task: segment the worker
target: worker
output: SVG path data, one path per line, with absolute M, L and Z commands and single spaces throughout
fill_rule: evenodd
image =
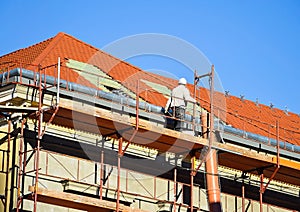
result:
M 178 82 L 178 86 L 173 89 L 165 107 L 165 112 L 167 113 L 170 108 L 173 112 L 172 111 L 172 116 L 176 118 L 174 122 L 174 129 L 177 131 L 182 131 L 184 117 L 185 115 L 185 111 L 187 102 L 197 103 L 196 102 L 196 100 L 190 96 L 190 92 L 189 91 L 186 87 L 187 82 L 185 78 L 180 78 Z

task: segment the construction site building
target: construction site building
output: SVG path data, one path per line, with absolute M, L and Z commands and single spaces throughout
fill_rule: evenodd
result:
M 164 113 L 164 108 L 172 89 L 178 84 L 176 80 L 145 71 L 64 33 L 59 33 L 54 37 L 0 57 L 0 195 L 1 199 L 0 210 L 5 212 L 14 211 L 141 211 L 161 212 L 214 211 L 269 211 L 284 212 L 300 210 L 300 118 L 297 114 L 219 92 L 214 90 L 214 66 L 203 76 L 208 78 L 209 88 L 204 88 L 198 85 L 199 77 L 195 71 L 194 84 L 186 85 L 199 104 L 188 103 L 182 132 L 171 129 L 174 119 Z

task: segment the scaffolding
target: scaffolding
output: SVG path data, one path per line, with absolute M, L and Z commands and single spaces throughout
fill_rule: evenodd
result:
M 33 107 L 8 106 L 1 108 L 1 113 L 7 117 L 7 138 L 8 148 L 0 153 L 6 156 L 6 168 L 2 165 L 2 172 L 6 173 L 5 198 L 2 198 L 5 212 L 9 209 L 8 191 L 9 171 L 11 153 L 10 149 L 12 133 L 12 113 L 21 113 L 21 126 L 17 134 L 20 134 L 19 163 L 17 178 L 17 211 L 21 211 L 24 199 L 31 199 L 33 203 L 33 211 L 37 212 L 37 202 L 55 203 L 55 199 L 62 205 L 91 211 L 97 208 L 119 211 L 127 211 L 131 209 L 121 204 L 121 194 L 135 195 L 126 189 L 122 192 L 121 173 L 122 169 L 121 164 L 122 158 L 131 144 L 141 144 L 142 137 L 138 132 L 150 131 L 154 137 L 162 136 L 155 141 L 144 145 L 150 148 L 158 149 L 164 153 L 170 151 L 178 155 L 184 151 L 189 157 L 191 166 L 187 169 L 190 173 L 190 180 L 188 184 L 178 183 L 178 166 L 173 169 L 173 179 L 168 183 L 172 183 L 173 198 L 162 203 L 171 205 L 174 212 L 181 208 L 185 208 L 191 211 L 198 210 L 194 205 L 194 180 L 203 164 L 206 164 L 206 175 L 208 202 L 210 211 L 222 211 L 218 171 L 217 151 L 222 150 L 222 154 L 233 155 L 247 162 L 249 169 L 243 169 L 244 177 L 248 173 L 258 172 L 260 176 L 260 211 L 263 211 L 263 195 L 270 183 L 274 179 L 280 168 L 284 167 L 285 173 L 292 171 L 297 174 L 300 169 L 299 163 L 280 158 L 279 135 L 279 123 L 277 123 L 277 153 L 276 157 L 268 156 L 263 156 L 258 153 L 246 153 L 244 149 L 216 142 L 216 132 L 214 128 L 214 65 L 210 73 L 200 76 L 195 73 L 194 88 L 194 94 L 196 98 L 196 88 L 200 78 L 209 76 L 210 82 L 210 96 L 209 125 L 205 119 L 206 113 L 202 117 L 202 132 L 208 132 L 208 136 L 199 137 L 191 135 L 187 135 L 167 129 L 153 128 L 144 120 L 140 120 L 140 95 L 139 83 L 136 84 L 136 94 L 134 116 L 124 121 L 121 117 L 117 122 L 126 130 L 119 132 L 115 128 L 110 111 L 106 112 L 97 108 L 90 113 L 90 107 L 80 105 L 83 103 L 75 103 L 71 104 L 69 99 L 60 99 L 60 74 L 61 62 L 58 58 L 58 63 L 44 68 L 39 65 L 34 66 L 34 76 L 33 81 L 27 82 L 22 80 L 22 68 L 20 68 L 19 81 L 10 81 L 9 68 L 6 76 L 6 84 L 18 84 L 31 87 L 38 93 L 34 94 L 39 103 Z M 70 200 L 59 198 L 59 193 L 50 193 L 39 188 L 41 143 L 49 125 L 59 123 L 65 127 L 74 128 L 74 122 L 80 120 L 71 120 L 70 112 L 79 114 L 82 122 L 77 125 L 81 130 L 87 129 L 89 118 L 96 116 L 96 123 L 104 123 L 106 129 L 100 129 L 104 139 L 108 137 L 114 138 L 117 142 L 117 172 L 116 203 L 112 204 L 103 199 L 103 191 L 114 190 L 104 187 L 104 165 L 104 149 L 100 150 L 98 167 L 100 181 L 94 185 L 99 191 L 99 199 L 94 201 L 94 206 L 88 204 L 89 199 L 80 205 L 75 205 L 76 197 L 70 195 Z M 24 130 L 29 118 L 34 120 L 37 132 L 33 149 L 28 150 L 24 139 Z M 189 204 L 183 204 L 183 200 L 179 201 L 178 187 L 189 186 L 190 194 Z M 45 108 L 43 100 L 45 94 L 50 87 L 56 87 L 56 98 L 50 99 L 51 105 Z M 46 76 L 48 68 L 54 68 L 56 75 L 54 85 L 49 87 Z M 25 176 L 34 172 L 29 195 L 24 192 Z M 245 190 L 243 185 L 242 190 L 242 211 L 246 211 Z M 270 178 L 264 184 L 264 170 L 274 167 L 272 172 L 266 175 Z M 26 170 L 28 161 L 33 158 L 34 166 L 32 170 Z M 223 165 L 234 168 L 242 168 L 235 164 L 231 166 L 228 162 L 224 160 Z M 149 196 L 156 201 L 161 201 L 155 193 Z M 191 122 L 193 130 L 197 127 L 194 118 Z M 91 129 L 91 133 L 96 133 L 100 126 L 96 125 L 97 130 Z M 158 190 L 154 179 L 153 191 Z M 196 108 L 194 104 L 192 113 L 194 117 Z M 68 81 L 65 89 L 69 90 Z M 46 152 L 47 156 L 54 153 Z M 65 183 L 70 183 L 71 179 L 66 182 L 64 178 Z M 128 178 L 124 183 L 128 185 Z M 192 148 L 183 148 L 187 145 Z M 199 150 L 204 150 L 199 155 Z M 47 175 L 47 170 L 42 175 Z

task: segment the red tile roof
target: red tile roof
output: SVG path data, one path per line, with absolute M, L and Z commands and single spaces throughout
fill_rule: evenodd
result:
M 26 48 L 21 49 L 8 54 L 4 55 L 0 57 L 0 68 L 1 70 L 13 67 L 17 67 L 21 66 L 18 64 L 23 64 L 23 66 L 28 66 L 29 64 L 33 64 L 33 63 L 38 56 L 46 49 L 54 38 L 51 38 L 44 41 Z
M 64 59 L 67 58 L 94 65 L 98 67 L 116 80 L 120 81 L 127 87 L 135 92 L 137 91 L 136 84 L 139 79 L 143 79 L 155 83 L 164 85 L 171 89 L 176 86 L 177 82 L 176 80 L 146 72 L 126 62 L 120 60 L 65 33 L 58 33 L 55 37 L 51 38 L 27 48 L 22 49 L 0 57 L 0 69 L 3 70 L 19 67 L 22 62 L 24 68 L 33 69 L 39 64 L 43 67 L 45 67 L 57 64 L 57 58 L 60 57 L 65 65 Z M 248 100 L 243 100 L 234 96 L 229 96 L 216 92 L 214 96 L 215 114 L 220 116 L 226 123 L 231 125 L 236 128 L 265 136 L 276 137 L 276 121 L 279 121 L 280 129 L 280 139 L 296 145 L 300 145 L 300 119 L 299 115 L 274 108 L 261 104 L 257 105 L 253 102 Z M 149 102 L 160 106 L 164 106 L 167 100 L 162 94 L 150 92 L 151 88 L 140 80 L 139 82 L 139 90 L 140 96 Z M 70 81 L 94 87 L 94 85 L 74 71 L 63 66 L 60 78 Z M 200 101 L 198 97 L 199 94 L 196 95 L 201 104 L 204 108 L 209 109 L 209 93 L 205 88 L 200 88 Z M 51 68 L 45 69 L 47 74 L 55 76 L 55 69 Z M 187 85 L 193 94 L 193 85 Z

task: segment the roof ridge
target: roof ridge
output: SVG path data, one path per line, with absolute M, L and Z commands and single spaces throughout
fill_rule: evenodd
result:
M 95 50 L 99 50 L 99 49 L 81 40 L 69 34 L 63 32 L 59 32 L 58 35 L 60 34 L 64 36 L 66 36 L 72 38 L 72 39 L 77 41 L 85 45 L 90 47 L 91 48 Z
M 56 36 L 52 37 L 53 39 L 42 52 L 39 56 L 35 58 L 35 59 L 32 63 L 36 65 L 40 64 L 43 60 L 59 42 L 63 37 L 66 34 L 62 32 L 59 32 Z

